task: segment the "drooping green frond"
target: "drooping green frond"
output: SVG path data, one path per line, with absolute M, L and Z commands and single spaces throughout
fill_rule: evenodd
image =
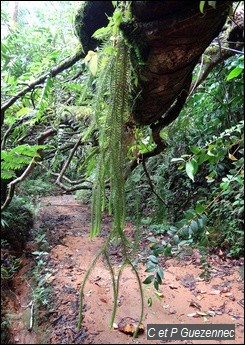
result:
M 125 172 L 125 159 L 126 155 L 125 140 L 125 124 L 129 116 L 130 75 L 131 70 L 129 49 L 125 43 L 119 38 L 115 51 L 107 65 L 110 70 L 103 77 L 103 87 L 98 89 L 101 98 L 101 90 L 107 85 L 108 108 L 105 113 L 102 109 L 99 116 L 97 114 L 97 123 L 100 128 L 100 156 L 98 164 L 97 179 L 95 186 L 93 195 L 92 216 L 92 227 L 91 236 L 94 236 L 100 232 L 101 213 L 104 209 L 105 205 L 105 181 L 108 179 L 110 186 L 109 209 L 113 215 L 114 219 L 113 229 L 121 238 L 123 233 L 123 228 L 125 220 L 125 198 L 124 194 Z M 98 114 L 99 104 L 96 104 Z M 99 103 L 99 94 L 97 97 Z
M 130 48 L 121 35 L 118 29 L 120 22 L 126 14 L 130 6 L 130 2 L 124 2 L 123 7 L 114 13 L 109 25 L 112 33 L 111 40 L 104 45 L 99 53 L 98 73 L 96 83 L 96 93 L 93 101 L 94 106 L 93 110 L 94 116 L 93 126 L 99 130 L 99 151 L 92 200 L 92 225 L 90 236 L 93 237 L 100 234 L 102 213 L 106 206 L 113 217 L 113 227 L 108 237 L 103 250 L 96 256 L 85 277 L 80 292 L 80 315 L 78 328 L 81 327 L 83 303 L 83 292 L 86 281 L 95 262 L 100 255 L 104 255 L 106 263 L 112 276 L 112 281 L 114 296 L 114 301 L 111 322 L 112 327 L 116 315 L 119 287 L 121 274 L 124 268 L 129 265 L 135 273 L 140 290 L 141 304 L 141 313 L 138 325 L 134 333 L 134 337 L 136 337 L 143 317 L 143 309 L 144 303 L 143 292 L 139 276 L 134 266 L 129 257 L 130 249 L 129 242 L 123 232 L 125 223 L 125 180 L 128 138 L 127 125 L 129 121 L 129 111 L 132 107 L 132 92 L 131 85 L 136 75 L 131 65 Z M 118 274 L 114 271 L 108 254 L 110 244 L 115 238 L 121 240 L 121 248 L 124 260 L 119 270 Z

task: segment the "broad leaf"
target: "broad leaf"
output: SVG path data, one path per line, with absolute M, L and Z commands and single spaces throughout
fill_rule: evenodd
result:
M 155 278 L 154 283 L 154 288 L 157 290 L 159 290 L 159 283 Z
M 172 157 L 171 162 L 184 162 L 186 161 L 182 158 L 173 158 Z
M 189 178 L 194 182 L 194 176 L 196 173 L 198 169 L 198 165 L 196 161 L 194 159 L 186 163 L 186 172 Z
M 143 282 L 143 284 L 149 284 L 153 281 L 154 277 L 154 275 L 151 275 L 147 277 Z
M 178 244 L 179 242 L 179 236 L 178 235 L 174 235 L 173 238 L 173 240 L 174 244 Z
M 228 81 L 239 76 L 242 72 L 243 70 L 244 69 L 238 66 L 236 68 L 231 71 L 227 77 L 226 81 L 227 80 Z
M 154 263 L 158 263 L 159 259 L 153 255 L 150 255 L 149 258 L 150 261 Z
M 195 211 L 200 214 L 203 213 L 203 212 L 206 208 L 206 206 L 199 204 L 197 204 L 195 208 Z
M 190 225 L 191 228 L 193 232 L 196 232 L 197 231 L 199 227 L 198 228 L 198 223 L 197 222 L 193 220 Z
M 96 53 L 95 56 L 94 54 L 88 64 L 89 69 L 92 75 L 95 76 L 97 71 L 98 65 L 98 57 Z
M 207 1 L 200 1 L 199 8 L 201 13 L 204 13 L 204 9 L 205 3 Z
M 167 256 L 168 256 L 172 254 L 172 246 L 169 244 L 168 244 L 164 252 L 164 255 Z
M 157 273 L 161 279 L 162 280 L 164 276 L 164 274 L 163 269 L 159 267 L 157 270 Z
M 208 1 L 208 5 L 214 8 L 215 10 L 216 6 L 216 2 L 218 1 Z
M 153 272 L 154 271 L 156 267 L 152 265 L 149 265 L 145 271 L 145 272 L 149 273 L 147 272 Z

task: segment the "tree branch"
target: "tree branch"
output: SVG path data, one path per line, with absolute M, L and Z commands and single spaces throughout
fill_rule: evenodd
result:
M 12 125 L 11 123 L 9 127 L 3 135 L 1 145 L 1 150 L 4 150 L 6 142 L 7 139 L 9 134 L 11 131 L 13 127 L 13 123 Z
M 157 194 L 154 187 L 150 176 L 146 166 L 145 160 L 143 160 L 142 163 L 143 168 L 145 173 L 150 187 L 153 194 L 164 204 L 166 208 L 168 207 L 166 203 L 159 194 Z
M 62 176 L 62 180 L 63 179 L 69 183 L 69 184 L 73 185 L 77 185 L 81 183 L 86 183 L 93 184 L 93 182 L 88 180 L 84 178 L 82 178 L 78 180 L 71 180 L 67 177 L 66 176 Z M 74 190 L 81 189 L 91 189 L 92 191 L 92 185 L 91 187 L 87 186 L 83 186 L 79 185 L 81 186 L 76 186 Z M 62 184 L 61 188 L 67 191 L 71 191 L 74 189 L 72 189 L 73 187 L 70 188 L 63 185 Z M 40 162 L 37 163 L 42 169 L 46 169 L 44 170 L 48 171 L 47 167 L 46 167 L 42 164 Z M 59 177 L 60 175 L 59 173 L 55 173 L 51 171 L 49 171 L 50 174 L 54 176 Z
M 56 184 L 59 184 L 63 176 L 71 161 L 71 160 L 75 153 L 77 149 L 80 144 L 81 139 L 83 135 L 80 135 L 76 143 L 70 153 L 67 160 L 66 161 L 56 181 Z
M 204 82 L 212 70 L 218 65 L 223 62 L 234 54 L 234 53 L 230 51 L 226 51 L 226 52 L 221 54 L 218 52 L 219 53 L 215 56 L 212 56 L 212 61 L 208 64 L 204 65 L 204 68 L 199 77 L 197 81 L 192 84 L 191 88 L 191 92 L 195 91 L 195 89 L 197 89 L 200 84 Z
M 234 19 L 230 18 L 234 21 L 234 25 L 226 34 L 226 40 L 222 39 L 217 41 L 217 45 L 215 42 L 208 47 L 204 53 L 212 60 L 208 63 L 204 64 L 203 69 L 195 82 L 193 82 L 191 86 L 191 90 L 190 94 L 204 81 L 212 70 L 218 65 L 226 60 L 230 57 L 238 53 L 243 54 L 242 50 L 244 46 L 244 39 L 243 41 L 244 32 L 243 34 L 244 26 L 243 20 L 239 22 L 237 18 L 236 20 L 236 15 L 240 15 L 235 13 Z M 228 46 L 223 46 L 227 43 L 228 41 Z
M 2 105 L 1 110 L 1 124 L 3 123 L 4 113 L 8 108 L 16 102 L 19 98 L 23 96 L 28 92 L 30 91 L 38 85 L 44 83 L 48 76 L 53 77 L 57 76 L 58 74 L 74 65 L 79 60 L 84 57 L 84 53 L 82 51 L 78 51 L 76 54 L 71 57 L 68 58 L 59 65 L 52 68 L 51 68 L 49 72 L 47 72 L 32 82 L 24 89 L 18 93 L 9 100 Z
M 179 94 L 176 101 L 169 110 L 166 114 L 155 123 L 151 125 L 152 132 L 152 136 L 156 146 L 152 151 L 147 152 L 138 154 L 135 159 L 130 162 L 127 173 L 126 174 L 126 178 L 128 178 L 129 174 L 142 162 L 148 158 L 155 156 L 162 152 L 167 146 L 164 140 L 161 138 L 160 133 L 163 128 L 167 126 L 175 120 L 178 116 L 183 107 L 188 96 L 191 82 L 191 74 L 186 82 L 185 88 Z
M 92 189 L 92 187 L 88 186 L 82 186 L 68 187 L 64 185 L 61 181 L 64 176 L 63 176 L 71 161 L 77 149 L 80 144 L 81 139 L 83 135 L 84 134 L 80 135 L 75 145 L 71 151 L 58 177 L 55 183 L 56 184 L 60 187 L 67 192 L 76 191 L 74 190 L 83 189 Z M 86 181 L 82 179 L 81 182 L 85 182 Z M 69 180 L 69 183 L 73 182 Z M 67 178 L 64 179 L 68 180 Z

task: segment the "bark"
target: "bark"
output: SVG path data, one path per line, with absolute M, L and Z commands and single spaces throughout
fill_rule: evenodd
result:
M 137 15 L 138 22 L 122 24 L 122 29 L 131 42 L 141 50 L 145 64 L 138 70 L 141 77 L 139 93 L 141 95 L 136 99 L 132 114 L 136 122 L 143 125 L 149 125 L 156 122 L 163 117 L 185 87 L 191 75 L 202 54 L 212 41 L 219 33 L 224 25 L 226 20 L 231 2 L 227 1 L 217 2 L 216 8 L 208 7 L 203 15 L 199 8 L 199 1 L 186 1 L 182 2 L 172 1 L 163 1 L 158 11 L 159 1 L 132 2 L 133 10 Z M 144 9 L 143 15 L 140 10 L 142 5 Z M 148 22 L 147 11 L 149 14 L 150 21 Z

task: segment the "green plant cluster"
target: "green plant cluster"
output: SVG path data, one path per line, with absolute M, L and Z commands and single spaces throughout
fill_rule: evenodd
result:
M 144 217 L 150 217 L 150 224 L 159 224 L 159 230 L 167 227 L 176 229 L 174 233 L 169 235 L 176 240 L 178 234 L 180 241 L 199 244 L 206 247 L 207 251 L 220 247 L 228 254 L 236 257 L 244 253 L 243 245 L 244 235 L 243 227 L 244 203 L 244 142 L 243 97 L 237 96 L 243 93 L 243 85 L 242 74 L 227 78 L 241 59 L 238 55 L 227 60 L 218 80 L 212 75 L 200 86 L 188 101 L 179 118 L 168 128 L 162 131 L 161 136 L 167 141 L 168 147 L 165 153 L 153 158 L 149 159 L 148 167 L 155 189 L 165 202 L 164 204 L 151 194 L 147 180 L 142 169 L 136 169 L 127 184 L 131 187 L 126 195 L 132 210 L 132 195 L 140 190 L 142 200 L 146 200 L 143 212 Z M 137 189 L 131 189 L 137 184 Z M 213 74 L 218 73 L 216 68 Z
M 20 256 L 23 249 L 29 232 L 33 224 L 33 214 L 32 212 L 33 208 L 32 204 L 28 203 L 24 198 L 19 197 L 15 197 L 12 202 L 8 209 L 3 211 L 1 216 L 2 234 L 2 239 L 7 241 L 9 243 L 11 250 L 16 251 Z
M 1 238 L 1 343 L 6 344 L 9 340 L 9 320 L 6 313 L 5 308 L 5 303 L 6 299 L 5 296 L 5 290 L 8 289 L 11 285 L 12 280 L 15 274 L 19 269 L 21 265 L 21 259 L 16 257 L 15 255 L 10 254 L 10 247 L 9 243 L 5 240 Z M 2 221 L 2 226 L 6 226 L 6 222 Z

